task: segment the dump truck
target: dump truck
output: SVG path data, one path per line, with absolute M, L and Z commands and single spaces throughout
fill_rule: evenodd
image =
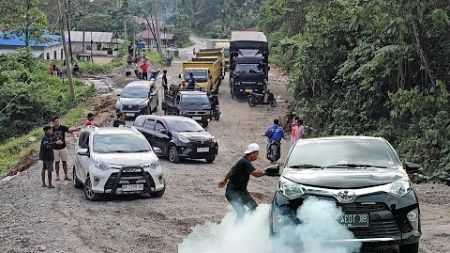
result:
M 225 65 L 224 50 L 222 49 L 201 49 L 196 53 L 195 57 L 196 59 L 207 58 L 216 58 L 220 60 L 222 65 L 221 68 L 222 68 L 221 75 L 222 79 L 224 78 L 225 72 Z
M 222 79 L 222 64 L 220 60 L 216 56 L 211 58 L 193 58 L 191 61 L 182 63 L 182 72 L 184 74 L 180 77 L 187 81 L 191 72 L 196 80 L 196 86 L 200 88 L 202 91 L 214 93 L 218 91 L 219 86 Z
M 268 65 L 268 60 L 269 52 L 267 39 L 263 32 L 233 31 L 231 35 L 230 50 L 230 87 L 232 96 L 244 96 L 253 93 L 253 92 L 262 94 L 266 89 L 268 81 L 268 72 L 270 68 Z
M 224 56 L 225 66 L 223 66 L 227 69 L 229 68 L 230 56 L 230 40 L 228 39 L 213 39 L 208 41 L 207 42 L 207 48 L 210 49 L 222 49 L 225 51 L 223 52 Z

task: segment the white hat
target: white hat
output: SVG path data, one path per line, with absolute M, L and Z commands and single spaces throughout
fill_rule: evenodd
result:
M 258 144 L 254 143 L 250 143 L 252 144 L 249 144 L 245 152 L 243 153 L 247 155 L 248 154 L 255 152 L 259 152 L 260 148 Z

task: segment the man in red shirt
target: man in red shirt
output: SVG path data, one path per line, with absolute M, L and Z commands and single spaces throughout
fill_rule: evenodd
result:
M 144 80 L 148 80 L 148 65 L 146 59 L 143 64 L 140 67 L 140 68 L 142 71 L 142 77 Z

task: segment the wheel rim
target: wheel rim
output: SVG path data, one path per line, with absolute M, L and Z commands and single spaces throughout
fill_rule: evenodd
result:
M 176 154 L 177 156 L 176 151 L 177 150 L 173 147 L 170 148 L 169 156 L 169 160 L 172 162 L 176 160 Z
M 85 192 L 89 199 L 92 199 L 94 196 L 94 192 L 93 192 L 90 180 L 89 178 L 86 182 L 85 189 L 86 187 Z

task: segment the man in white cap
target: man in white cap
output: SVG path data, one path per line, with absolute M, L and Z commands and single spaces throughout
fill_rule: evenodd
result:
M 250 211 L 254 211 L 257 207 L 257 203 L 251 196 L 247 190 L 247 186 L 250 176 L 251 175 L 255 177 L 260 177 L 265 175 L 265 171 L 256 170 L 251 163 L 252 162 L 258 159 L 259 152 L 260 148 L 258 144 L 253 143 L 247 146 L 245 153 L 244 151 L 245 156 L 237 162 L 225 176 L 224 180 L 219 183 L 217 187 L 222 188 L 227 185 L 226 191 L 225 195 L 227 199 L 231 204 L 234 210 L 236 211 L 238 220 L 244 217 L 245 213 L 245 205 L 250 209 Z

